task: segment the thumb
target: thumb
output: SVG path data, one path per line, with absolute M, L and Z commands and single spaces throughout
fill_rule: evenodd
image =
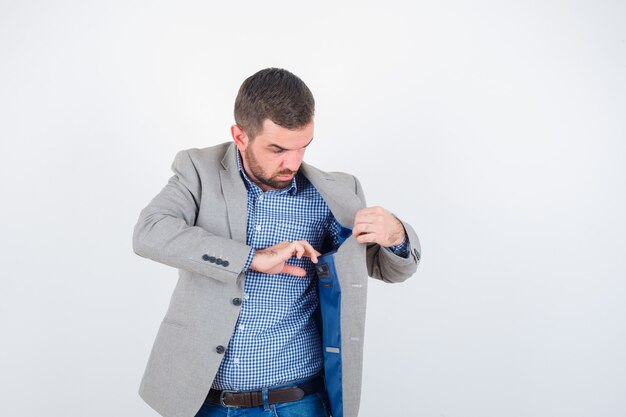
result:
M 306 276 L 306 271 L 302 268 L 297 266 L 286 264 L 285 264 L 282 269 L 281 273 L 297 276 L 302 277 Z

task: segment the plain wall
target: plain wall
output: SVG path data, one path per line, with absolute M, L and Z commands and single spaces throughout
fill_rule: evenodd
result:
M 311 87 L 317 102 L 315 140 L 304 159 L 322 169 L 345 171 L 359 176 L 370 205 L 382 205 L 412 224 L 421 238 L 424 255 L 416 276 L 402 285 L 370 284 L 361 417 L 396 415 L 432 417 L 626 416 L 626 168 L 626 3 L 615 1 L 526 1 L 322 2 L 7 1 L 0 1 L 0 141 L 1 169 L 0 242 L 0 417 L 147 417 L 157 415 L 136 395 L 139 382 L 177 276 L 177 270 L 136 256 L 131 249 L 132 230 L 140 211 L 168 181 L 172 159 L 179 149 L 210 146 L 228 140 L 234 97 L 243 79 L 265 66 L 287 67 Z

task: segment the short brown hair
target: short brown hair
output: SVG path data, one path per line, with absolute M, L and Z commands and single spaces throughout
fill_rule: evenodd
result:
M 287 70 L 278 68 L 268 68 L 257 72 L 245 80 L 241 86 L 235 101 L 234 114 L 237 125 L 245 131 L 249 139 L 253 139 L 262 132 L 264 119 L 269 119 L 278 125 L 291 130 L 302 128 L 313 120 L 315 103 L 312 93 L 301 79 Z

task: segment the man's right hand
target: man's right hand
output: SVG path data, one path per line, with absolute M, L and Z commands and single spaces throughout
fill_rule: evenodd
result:
M 317 257 L 321 255 L 306 240 L 300 240 L 291 242 L 285 241 L 273 246 L 263 249 L 256 250 L 251 264 L 250 269 L 260 272 L 270 274 L 288 274 L 302 277 L 306 276 L 306 272 L 303 268 L 285 263 L 288 259 L 295 255 L 298 260 L 304 256 L 310 258 L 313 263 L 317 263 Z

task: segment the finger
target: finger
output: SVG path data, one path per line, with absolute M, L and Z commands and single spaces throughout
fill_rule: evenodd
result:
M 368 233 L 366 234 L 362 234 L 356 237 L 357 242 L 362 243 L 375 243 L 377 238 L 377 237 L 375 233 Z
M 301 242 L 302 241 L 294 241 L 296 256 L 297 259 L 301 259 L 305 252 L 305 249 Z
M 288 247 L 291 252 L 292 257 L 294 255 L 295 255 L 298 250 L 298 242 L 294 240 L 295 241 L 289 241 L 289 245 Z
M 354 229 L 353 230 L 353 235 L 356 236 L 369 233 L 374 233 L 379 230 L 378 229 L 375 225 L 367 223 L 361 223 L 363 224 L 356 225 Z
M 386 211 L 384 208 L 377 206 L 373 206 L 371 207 L 363 208 L 357 212 L 357 215 L 365 215 L 376 214 L 380 214 Z
M 321 256 L 322 254 L 322 253 L 316 250 L 308 241 L 303 241 L 308 245 L 309 249 L 308 249 L 310 253 L 314 253 L 317 256 Z
M 377 219 L 379 215 L 374 213 L 364 213 L 354 218 L 356 219 L 355 220 L 355 224 L 369 223 L 373 223 Z
M 318 254 L 322 255 L 314 249 L 310 243 L 306 241 L 302 241 L 303 245 L 306 249 L 308 257 L 312 260 L 313 264 L 318 262 L 318 257 L 317 259 Z
M 301 259 L 302 257 L 303 256 L 308 257 L 312 259 L 315 255 L 315 253 L 317 253 L 310 243 L 305 240 L 300 240 L 302 241 L 297 241 L 293 242 L 297 245 L 299 251 L 297 254 L 297 259 Z M 317 261 L 317 259 L 315 259 L 315 264 Z
M 285 264 L 282 269 L 281 273 L 297 276 L 301 277 L 305 277 L 306 276 L 306 272 L 303 268 L 299 267 L 293 265 Z
M 368 222 L 367 220 L 370 215 L 371 217 L 371 213 L 364 211 L 366 209 L 361 209 L 363 210 L 358 211 L 356 215 L 355 216 L 354 224 L 356 225 L 362 223 Z

